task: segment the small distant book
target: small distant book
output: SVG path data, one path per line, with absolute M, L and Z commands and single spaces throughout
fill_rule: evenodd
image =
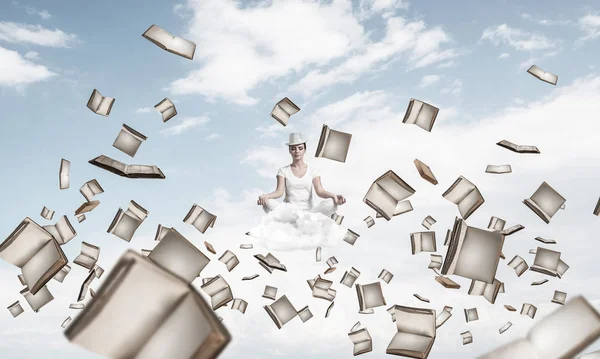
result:
M 545 71 L 535 65 L 532 65 L 527 71 L 528 73 L 542 81 L 550 84 L 555 85 L 557 84 L 558 76 L 554 74 Z
M 42 227 L 52 235 L 59 245 L 62 245 L 67 243 L 77 235 L 76 231 L 75 231 L 70 222 L 66 216 L 62 216 L 54 225 L 46 225 Z
M 430 269 L 434 268 L 437 269 L 441 269 L 442 264 L 443 260 L 441 255 L 431 254 L 430 257 L 430 263 L 428 267 Z
M 464 310 L 465 318 L 466 322 L 476 321 L 479 320 L 477 308 L 468 308 L 470 309 L 465 308 Z
M 420 176 L 427 181 L 433 184 L 433 185 L 437 185 L 439 183 L 431 170 L 429 166 L 417 159 L 416 160 L 415 158 L 414 163 Z
M 204 234 L 209 227 L 213 229 L 217 216 L 212 214 L 195 203 L 183 220 L 184 223 L 190 224 L 194 226 L 197 230 Z
M 418 232 L 410 234 L 411 242 L 411 246 L 412 254 L 414 255 L 421 252 L 436 252 L 436 239 L 434 231 L 429 231 L 427 232 Z
M 19 302 L 20 301 L 16 301 L 9 306 L 7 308 L 13 317 L 14 318 L 15 318 L 24 312 L 23 308 L 22 307 Z
M 433 226 L 437 221 L 434 218 L 429 215 L 423 220 L 422 224 L 426 229 L 430 229 L 432 225 Z
M 225 264 L 228 271 L 230 272 L 240 263 L 239 260 L 236 255 L 232 252 L 228 250 L 226 250 L 223 255 L 219 258 L 219 261 Z
M 523 200 L 523 203 L 528 207 L 548 225 L 551 219 L 566 201 L 566 199 L 562 196 L 547 183 L 544 181 L 530 198 Z
M 71 269 L 71 267 L 67 264 L 58 272 L 57 273 L 53 278 L 54 279 L 61 283 L 62 283 L 64 279 L 70 271 Z M 25 283 L 21 283 L 25 285 L 27 284 Z
M 40 215 L 45 219 L 50 220 L 52 219 L 55 212 L 55 211 L 48 209 L 45 205 L 42 210 Z
M 463 345 L 471 344 L 473 341 L 473 337 L 470 331 L 468 331 L 460 333 L 461 336 L 463 341 Z
M 109 116 L 110 112 L 115 101 L 115 98 L 106 97 L 102 96 L 100 92 L 94 89 L 87 103 L 87 107 L 93 112 L 100 115 L 105 116 Z
M 429 299 L 422 296 L 418 294 L 413 294 L 414 297 L 423 302 L 430 303 L 430 300 Z
M 261 254 L 254 255 L 254 257 L 260 261 L 259 263 L 260 263 L 272 270 L 275 269 L 287 272 L 287 269 L 284 264 L 283 264 L 274 256 L 269 252 L 265 257 Z
M 215 249 L 214 248 L 209 242 L 205 241 L 204 242 L 205 246 L 207 250 L 213 254 L 217 254 Z
M 461 215 L 465 220 L 478 208 L 485 202 L 484 198 L 478 188 L 471 182 L 461 175 L 442 195 L 444 198 L 457 205 Z
M 568 293 L 555 290 L 553 297 L 554 298 L 550 301 L 553 303 L 564 305 Z
M 234 298 L 232 305 L 232 310 L 237 310 L 244 314 L 247 308 L 248 304 L 246 301 L 240 298 Z
M 148 259 L 169 272 L 187 282 L 191 283 L 202 271 L 206 267 L 211 260 L 186 238 L 172 227 L 159 242 L 148 256 Z
M 196 47 L 196 44 L 188 40 L 186 40 L 180 37 L 174 36 L 157 25 L 153 25 L 145 31 L 142 35 L 145 38 L 164 50 L 188 59 L 193 60 Z
M 331 302 L 335 299 L 337 291 L 330 287 L 334 282 L 318 277 L 317 278 L 312 286 L 312 297 L 323 299 Z
M 166 178 L 162 171 L 156 165 L 128 165 L 103 155 L 101 155 L 87 162 L 88 163 L 123 177 L 134 178 L 160 179 L 164 179 Z
M 125 124 L 123 124 L 122 128 L 114 142 L 113 146 L 131 157 L 134 157 L 141 144 L 147 139 L 147 137 L 129 126 Z
M 506 221 L 497 217 L 493 216 L 492 216 L 488 225 L 488 229 L 489 229 L 493 231 L 501 231 L 503 230 L 506 223 Z
M 316 151 L 315 157 L 321 157 L 340 162 L 345 163 L 351 140 L 352 134 L 334 130 L 323 124 L 322 130 Z
M 308 306 L 305 306 L 305 307 L 298 311 L 297 313 L 303 323 L 307 321 L 313 317 L 313 315 Z
M 451 289 L 459 289 L 461 288 L 459 284 L 450 279 L 451 278 L 440 276 L 436 276 L 435 279 L 436 281 L 446 288 Z
M 194 287 L 155 265 L 133 250 L 128 250 L 119 260 L 101 286 L 95 296 L 75 318 L 64 332 L 69 341 L 104 357 L 149 359 L 160 357 L 168 357 L 172 359 L 193 359 L 216 358 L 231 340 L 231 336 L 201 295 Z M 184 333 L 195 333 L 192 335 L 184 335 Z
M 469 295 L 482 296 L 489 302 L 494 305 L 498 294 L 499 294 L 502 283 L 496 279 L 494 279 L 493 283 L 488 283 L 481 281 L 476 280 L 472 280 L 468 293 Z
M 593 212 L 594 215 L 599 216 L 600 216 L 600 198 L 599 198 Z
M 330 218 L 336 223 L 336 224 L 341 225 L 342 222 L 344 218 L 345 217 L 337 214 L 338 213 L 333 213 Z
M 28 292 L 35 296 L 69 261 L 59 244 L 49 232 L 28 217 L 26 217 L 17 227 L 0 245 L 0 258 L 17 267 L 21 268 L 23 279 L 28 287 Z
M 154 108 L 158 110 L 161 114 L 163 122 L 163 123 L 166 122 L 178 114 L 175 105 L 168 98 L 164 98 L 164 99 L 154 106 Z
M 284 126 L 286 126 L 289 120 L 290 116 L 300 111 L 300 108 L 295 104 L 294 104 L 289 98 L 285 97 L 276 104 L 271 112 L 271 116 Z
M 501 174 L 512 173 L 512 170 L 511 165 L 507 164 L 505 165 L 487 165 L 485 173 L 489 173 L 496 174 Z
M 529 316 L 532 319 L 534 319 L 538 308 L 533 305 L 528 303 L 523 303 L 522 308 L 520 314 Z
M 33 311 L 37 313 L 43 307 L 54 299 L 53 295 L 51 293 L 48 289 L 46 285 L 44 285 L 34 294 L 26 287 L 22 290 L 20 292 L 24 297 L 27 302 Z
M 233 301 L 233 295 L 230 287 L 228 283 L 219 275 L 215 277 L 202 284 L 201 288 L 205 293 L 211 297 L 211 302 L 213 310 L 216 310 L 221 307 L 226 306 L 229 302 Z
M 112 234 L 128 242 L 130 242 L 135 232 L 139 227 L 148 215 L 149 212 L 131 199 L 128 209 L 125 211 L 119 208 L 112 222 L 107 230 L 107 232 Z
M 100 194 L 104 192 L 103 188 L 101 187 L 99 183 L 96 179 L 92 179 L 92 180 L 86 182 L 80 189 L 80 193 L 83 195 L 87 202 L 91 201 L 95 195 Z
M 269 305 L 264 306 L 264 308 L 275 324 L 279 330 L 288 322 L 298 315 L 298 313 L 292 304 L 289 300 L 286 295 L 284 295 Z
M 486 230 L 468 226 L 463 219 L 456 218 L 453 228 L 445 260 L 442 269 L 442 275 L 452 274 L 471 279 L 485 282 L 490 284 L 494 282 L 495 277 L 505 237 L 501 232 L 493 232 Z
M 320 262 L 321 260 L 322 248 L 319 246 L 316 248 L 315 255 L 316 262 Z
M 510 267 L 514 269 L 518 277 L 520 277 L 529 267 L 525 260 L 521 257 L 519 255 L 515 255 L 511 261 L 507 264 Z
M 375 223 L 374 219 L 370 216 L 367 216 L 367 217 L 362 220 L 367 224 L 368 229 L 369 228 L 372 227 Z
M 501 334 L 505 332 L 507 330 L 512 326 L 512 324 L 509 320 L 507 323 L 500 328 L 499 329 L 499 334 Z
M 346 271 L 342 277 L 340 283 L 343 284 L 348 287 L 351 288 L 360 275 L 360 271 L 359 271 L 353 267 L 351 267 L 350 271 Z
M 386 305 L 381 286 L 381 282 L 376 282 L 364 285 L 358 284 L 354 284 L 357 292 L 359 307 L 359 311 L 364 311 L 373 308 Z
M 600 314 L 583 296 L 578 296 L 534 324 L 526 338 L 512 341 L 478 358 L 482 359 L 544 358 L 573 358 L 600 337 Z
M 70 161 L 67 160 L 63 158 L 61 161 L 59 172 L 59 187 L 61 190 L 66 189 L 68 189 L 70 185 Z
M 367 328 L 358 329 L 360 325 L 356 328 L 351 328 L 353 329 L 348 335 L 350 339 L 354 344 L 353 351 L 353 355 L 356 356 L 373 351 L 372 350 L 372 339 L 367 329 Z
M 75 215 L 83 215 L 83 214 L 91 211 L 97 207 L 100 203 L 100 201 L 98 200 L 92 200 L 94 201 L 85 202 L 79 207 L 75 210 Z
M 439 111 L 439 109 L 431 105 L 421 101 L 411 98 L 402 123 L 410 124 L 414 124 L 429 132 L 430 132 L 433 126 Z
M 382 269 L 378 277 L 378 278 L 382 280 L 388 284 L 392 279 L 394 276 L 393 274 L 385 269 Z
M 81 252 L 73 261 L 73 263 L 77 264 L 89 270 L 92 270 L 96 264 L 99 258 L 101 248 L 83 241 L 81 245 Z
M 262 297 L 268 299 L 275 300 L 278 288 L 270 286 L 266 285 Z
M 506 140 L 503 140 L 499 142 L 498 141 L 497 145 L 517 153 L 525 153 L 538 154 L 540 153 L 539 149 L 535 146 L 531 145 L 517 145 L 511 142 Z
M 387 220 L 390 221 L 396 211 L 398 204 L 414 194 L 415 190 L 391 170 L 389 170 L 374 181 L 363 199 L 363 201 Z
M 436 315 L 435 310 L 394 305 L 394 316 L 397 329 L 397 332 L 392 339 L 386 350 L 386 354 L 390 354 L 412 358 L 424 359 L 427 358 L 435 341 L 436 335 Z
M 438 328 L 444 324 L 452 315 L 452 311 L 453 307 L 446 306 L 445 305 L 443 309 L 436 317 L 436 328 Z
M 541 247 L 537 247 L 536 253 L 534 261 L 532 265 L 529 269 L 533 271 L 545 274 L 550 276 L 557 277 L 561 278 L 564 274 L 570 267 L 560 258 L 562 253 L 555 251 L 551 250 Z

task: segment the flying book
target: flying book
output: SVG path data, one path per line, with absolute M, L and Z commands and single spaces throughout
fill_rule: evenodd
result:
M 599 198 L 597 203 L 594 209 L 593 214 L 597 216 L 600 216 L 600 198 Z
M 61 283 L 62 283 L 64 279 L 70 271 L 71 269 L 71 268 L 68 264 L 61 268 L 61 270 L 52 278 L 54 279 Z M 25 283 L 21 283 L 25 285 L 27 284 Z
M 433 268 L 437 269 L 441 269 L 442 264 L 443 260 L 441 255 L 431 254 L 430 257 L 430 263 L 428 266 L 429 269 L 433 269 Z
M 315 255 L 316 262 L 320 262 L 321 260 L 322 248 L 319 246 L 316 248 Z
M 209 263 L 210 259 L 204 255 L 201 251 L 186 238 L 174 229 L 170 229 L 166 235 L 159 242 L 149 255 L 148 259 L 169 272 L 190 284 L 196 278 Z
M 17 267 L 21 268 L 23 279 L 26 284 L 31 295 L 35 295 L 46 286 L 44 285 L 49 281 L 68 263 L 68 259 L 62 250 L 59 244 L 50 233 L 28 217 L 26 217 L 17 227 L 0 245 L 0 258 Z
M 535 65 L 532 65 L 527 71 L 528 73 L 542 81 L 550 84 L 555 85 L 557 84 L 558 76 L 551 73 L 545 71 Z
M 534 305 L 527 303 L 523 303 L 522 308 L 520 314 L 529 316 L 533 320 L 537 311 L 537 307 L 534 306 Z
M 427 232 L 418 232 L 410 234 L 411 242 L 411 246 L 412 254 L 414 255 L 421 252 L 436 252 L 436 239 L 434 231 L 429 231 Z
M 194 226 L 197 230 L 204 234 L 209 227 L 213 229 L 217 216 L 212 214 L 195 203 L 183 220 L 184 223 L 190 224 Z
M 442 275 L 452 274 L 471 279 L 481 281 L 493 284 L 505 237 L 501 232 L 494 232 L 468 226 L 464 220 L 457 217 L 454 224 L 445 260 L 442 269 Z
M 214 248 L 209 242 L 205 241 L 204 240 L 204 244 L 207 250 L 213 254 L 217 254 L 215 249 Z
M 259 263 L 263 264 L 263 265 L 272 270 L 275 269 L 287 272 L 287 270 L 284 264 L 280 263 L 280 261 L 274 256 L 269 252 L 265 257 L 261 254 L 254 255 L 254 257 L 260 261 Z
M 77 264 L 89 270 L 92 270 L 96 264 L 99 258 L 100 252 L 100 248 L 96 246 L 83 241 L 81 245 L 81 252 L 73 261 L 73 263 Z
M 509 320 L 507 323 L 500 328 L 499 329 L 499 334 L 501 334 L 505 332 L 507 330 L 512 326 L 512 324 Z
M 351 245 L 354 245 L 356 241 L 360 236 L 359 234 L 349 229 L 347 229 L 347 231 L 343 239 L 343 240 Z
M 223 255 L 219 258 L 219 261 L 225 264 L 227 268 L 228 271 L 230 272 L 240 263 L 236 255 L 232 252 L 228 250 L 226 250 Z
M 88 163 L 123 177 L 132 178 L 162 179 L 166 178 L 161 170 L 155 165 L 128 165 L 118 161 L 114 160 L 107 156 L 101 155 L 87 162 Z
M 436 281 L 446 288 L 451 289 L 460 289 L 461 287 L 460 285 L 449 278 L 447 277 L 440 276 L 436 276 L 435 279 Z
M 196 44 L 188 40 L 186 40 L 180 37 L 174 36 L 157 25 L 153 25 L 141 35 L 142 36 L 164 50 L 188 59 L 193 60 L 196 47 Z
M 243 314 L 245 314 L 248 304 L 245 300 L 238 298 L 234 298 L 232 305 L 232 310 L 237 310 L 241 312 Z
M 334 130 L 323 124 L 322 130 L 316 151 L 315 157 L 321 157 L 340 162 L 345 163 L 351 140 L 352 134 Z
M 298 311 L 297 314 L 299 316 L 303 323 L 307 321 L 313 317 L 313 315 L 308 306 L 305 306 L 305 307 Z
M 364 285 L 358 284 L 354 284 L 357 292 L 359 307 L 359 311 L 364 311 L 373 308 L 386 305 L 386 302 L 382 292 L 381 283 L 379 282 L 376 282 Z
M 565 262 L 561 260 L 561 253 L 556 251 L 551 250 L 541 247 L 537 247 L 534 263 L 533 262 L 532 266 L 528 269 L 551 276 L 561 278 L 564 273 L 570 268 Z
M 429 299 L 422 296 L 418 294 L 413 294 L 414 297 L 423 302 L 430 303 L 430 300 Z
M 75 231 L 70 222 L 66 216 L 62 216 L 54 225 L 47 225 L 42 227 L 52 235 L 59 245 L 62 245 L 67 243 L 77 235 L 76 231 Z
M 494 305 L 498 294 L 499 294 L 502 283 L 496 279 L 494 279 L 493 283 L 488 283 L 481 281 L 476 280 L 472 280 L 468 293 L 469 295 L 482 296 L 489 302 Z
M 90 286 L 93 281 L 93 280 L 97 278 L 96 271 L 97 270 L 93 269 L 88 273 L 88 275 L 81 285 L 77 301 L 80 302 L 84 300 Z
M 538 154 L 540 153 L 539 149 L 535 146 L 531 145 L 517 145 L 511 142 L 506 140 L 503 140 L 499 142 L 498 141 L 497 145 L 504 148 L 517 153 L 523 153 Z
M 113 147 L 117 148 L 131 157 L 134 157 L 141 144 L 148 138 L 144 135 L 125 124 L 123 124 L 122 128 L 114 142 Z
M 9 306 L 7 308 L 13 317 L 14 318 L 15 318 L 24 312 L 23 308 L 22 307 L 19 302 L 20 301 L 16 301 Z
M 100 203 L 100 201 L 98 200 L 92 200 L 94 201 L 85 202 L 79 207 L 75 210 L 75 215 L 78 216 L 91 211 L 97 207 Z
M 330 305 L 328 307 L 326 311 L 325 318 L 329 317 L 330 314 L 333 307 L 334 307 L 335 303 L 335 302 L 332 301 Z
M 177 111 L 175 106 L 168 98 L 164 98 L 164 99 L 154 106 L 154 108 L 158 110 L 161 114 L 163 122 L 164 123 L 171 119 L 172 118 L 177 115 Z
M 487 165 L 485 173 L 489 173 L 496 174 L 501 174 L 512 173 L 512 170 L 511 165 L 507 164 L 508 165 Z
M 415 158 L 414 163 L 420 176 L 427 181 L 433 184 L 433 185 L 437 185 L 439 183 L 431 170 L 429 166 L 417 159 L 416 160 Z
M 91 201 L 95 195 L 100 194 L 104 192 L 103 188 L 101 187 L 99 183 L 96 179 L 92 179 L 92 180 L 86 182 L 80 189 L 80 193 L 83 195 L 87 202 Z
M 555 290 L 553 297 L 554 298 L 550 301 L 553 303 L 564 305 L 568 293 Z
M 465 318 L 466 322 L 476 321 L 479 320 L 477 308 L 471 308 L 469 309 L 465 308 L 464 310 Z
M 436 317 L 436 328 L 438 328 L 442 326 L 452 315 L 451 310 L 452 312 L 453 307 L 446 306 L 445 305 L 443 309 Z
M 343 284 L 348 287 L 351 288 L 360 275 L 360 271 L 359 271 L 353 267 L 351 267 L 350 271 L 346 271 L 342 277 L 340 283 Z
M 93 112 L 100 115 L 105 116 L 109 116 L 110 112 L 115 101 L 115 98 L 106 97 L 102 96 L 100 92 L 94 89 L 87 103 L 87 107 Z
M 517 255 L 515 255 L 513 259 L 507 264 L 510 267 L 514 269 L 518 277 L 520 277 L 529 267 L 525 260 L 521 257 Z
M 546 239 L 541 237 L 537 237 L 534 239 L 545 244 L 555 244 L 557 243 L 556 240 L 550 239 Z
M 544 181 L 530 198 L 523 200 L 523 203 L 528 207 L 545 222 L 548 224 L 554 215 L 567 200 L 562 196 L 547 183 Z
M 337 214 L 338 213 L 333 213 L 330 218 L 336 223 L 336 224 L 341 225 L 342 222 L 344 218 L 345 217 Z
M 548 279 L 542 279 L 544 280 L 536 281 L 531 283 L 531 286 L 536 286 L 544 284 L 548 282 Z
M 233 295 L 230 287 L 228 283 L 219 275 L 215 277 L 202 284 L 201 288 L 205 293 L 211 297 L 211 304 L 214 311 L 221 307 L 226 306 L 229 302 L 233 301 Z
M 60 165 L 59 172 L 59 187 L 61 190 L 66 189 L 68 189 L 70 185 L 70 161 L 67 160 L 63 158 Z
M 468 331 L 460 333 L 461 336 L 463 341 L 463 345 L 471 344 L 473 341 L 473 337 L 470 331 Z
M 269 305 L 264 306 L 264 308 L 275 324 L 280 330 L 285 324 L 298 315 L 298 313 L 292 304 L 289 300 L 286 295 L 284 295 Z
M 265 298 L 273 300 L 275 300 L 278 288 L 266 285 L 262 297 Z
M 40 309 L 53 300 L 55 300 L 53 296 L 45 285 L 39 289 L 35 294 L 31 293 L 27 287 L 20 291 L 20 295 L 21 293 L 33 311 L 37 313 Z
M 397 332 L 392 339 L 386 350 L 386 354 L 398 355 L 406 357 L 423 359 L 427 358 L 435 341 L 436 335 L 436 315 L 435 310 L 394 305 L 394 316 L 397 329 Z
M 389 170 L 374 181 L 362 201 L 367 204 L 387 220 L 390 221 L 396 211 L 398 204 L 414 194 L 415 190 L 391 170 Z
M 433 226 L 437 221 L 434 218 L 429 215 L 423 220 L 422 224 L 426 229 L 430 229 L 432 225 Z
M 363 220 L 367 225 L 368 228 L 372 227 L 375 223 L 374 219 L 370 216 L 368 216 L 363 219 Z
M 300 111 L 300 108 L 295 104 L 289 99 L 289 98 L 285 97 L 276 104 L 271 112 L 271 117 L 272 117 L 284 126 L 286 126 L 289 120 L 290 116 Z
M 465 220 L 477 209 L 485 202 L 484 198 L 478 188 L 471 182 L 461 175 L 442 195 L 444 198 L 457 205 L 461 215 Z
M 393 274 L 385 269 L 382 269 L 378 277 L 378 279 L 380 279 L 387 283 L 388 285 L 394 276 Z
M 354 345 L 353 350 L 353 355 L 355 356 L 370 352 L 372 351 L 372 339 L 367 329 L 368 328 L 357 329 L 360 327 L 360 323 L 358 323 L 358 326 L 353 327 L 351 331 L 348 335 L 350 339 Z
M 48 209 L 45 205 L 42 210 L 40 215 L 45 219 L 50 220 L 52 219 L 55 212 L 55 211 Z
M 148 215 L 149 212 L 131 199 L 128 209 L 125 211 L 119 208 L 112 222 L 106 232 L 113 234 L 129 243 L 136 231 Z
M 402 122 L 408 124 L 414 124 L 429 132 L 430 132 L 433 126 L 439 111 L 439 109 L 431 105 L 421 101 L 411 98 L 403 120 Z
M 132 250 L 128 250 L 120 259 L 99 289 L 94 300 L 90 301 L 65 331 L 65 335 L 69 341 L 105 357 L 148 359 L 162 357 L 177 359 L 196 358 L 194 359 L 216 358 L 231 340 L 230 334 L 194 287 L 155 265 Z

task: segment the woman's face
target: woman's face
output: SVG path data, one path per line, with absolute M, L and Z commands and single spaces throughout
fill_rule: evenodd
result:
M 289 146 L 289 151 L 292 156 L 293 159 L 301 159 L 303 156 L 305 152 L 305 144 L 298 144 L 300 145 Z

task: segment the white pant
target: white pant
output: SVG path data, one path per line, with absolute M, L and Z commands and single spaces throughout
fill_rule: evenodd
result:
M 334 202 L 332 198 L 328 198 L 323 200 L 315 207 L 307 211 L 314 212 L 318 212 L 323 214 L 329 217 L 337 211 L 338 205 Z M 274 199 L 268 198 L 263 206 L 264 211 L 267 213 L 274 210 L 278 205 L 282 203 Z

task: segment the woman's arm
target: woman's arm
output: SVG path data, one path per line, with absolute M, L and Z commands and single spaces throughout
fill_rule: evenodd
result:
M 272 192 L 264 195 L 267 198 L 271 198 L 275 199 L 279 198 L 284 195 L 285 183 L 285 178 L 281 176 L 277 176 L 277 185 L 276 190 Z
M 325 199 L 331 198 L 335 199 L 337 195 L 333 193 L 326 191 L 323 187 L 321 182 L 321 178 L 322 177 L 318 176 L 314 178 L 313 177 L 312 183 L 313 181 L 313 186 L 317 195 L 318 196 Z

